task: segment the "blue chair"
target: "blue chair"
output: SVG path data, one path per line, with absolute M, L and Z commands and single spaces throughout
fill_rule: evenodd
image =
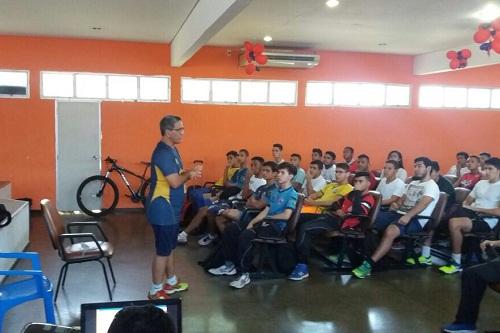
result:
M 15 259 L 22 259 L 31 260 L 32 264 L 32 269 L 26 270 L 0 270 L 0 275 L 11 276 L 29 276 L 29 278 L 14 282 L 0 284 L 0 333 L 2 332 L 3 319 L 8 310 L 22 303 L 40 298 L 42 298 L 44 302 L 46 321 L 55 325 L 55 318 L 53 302 L 53 288 L 52 283 L 42 274 L 39 254 L 34 252 L 10 253 L 0 252 L 0 258 Z

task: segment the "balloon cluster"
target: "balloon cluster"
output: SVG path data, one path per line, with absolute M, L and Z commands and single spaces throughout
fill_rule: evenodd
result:
M 478 28 L 473 37 L 474 41 L 480 44 L 480 50 L 485 51 L 489 54 L 492 49 L 497 53 L 500 54 L 500 16 L 490 23 L 481 24 Z
M 260 69 L 256 64 L 262 65 L 266 64 L 268 60 L 266 55 L 263 54 L 264 50 L 264 45 L 260 43 L 253 44 L 249 41 L 245 41 L 244 45 L 245 51 L 245 57 L 247 61 L 247 65 L 245 67 L 245 72 L 249 75 L 253 74 L 255 71 L 259 71 Z
M 449 67 L 454 70 L 460 68 L 465 68 L 467 65 L 467 59 L 471 57 L 472 53 L 469 49 L 463 49 L 459 51 L 454 51 L 452 50 L 447 52 L 446 57 L 451 60 L 450 61 Z

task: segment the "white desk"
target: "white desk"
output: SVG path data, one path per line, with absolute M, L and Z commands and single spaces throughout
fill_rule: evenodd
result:
M 29 242 L 29 227 L 30 215 L 28 202 L 16 200 L 0 198 L 0 203 L 5 205 L 7 210 L 12 214 L 12 222 L 7 226 L 0 229 L 0 252 L 23 252 Z M 0 270 L 6 270 L 11 269 L 15 262 L 15 260 L 7 259 L 0 259 Z M 5 277 L 0 275 L 0 284 Z

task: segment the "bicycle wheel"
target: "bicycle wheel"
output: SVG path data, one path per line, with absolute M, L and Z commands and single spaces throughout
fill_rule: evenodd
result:
M 77 191 L 77 202 L 80 209 L 88 215 L 98 217 L 104 216 L 110 213 L 116 206 L 118 202 L 119 196 L 117 185 L 110 179 L 100 175 L 92 176 L 84 180 L 79 187 Z
M 147 196 L 149 193 L 150 183 L 150 179 L 147 179 L 142 186 L 141 190 L 140 191 L 140 200 L 145 208 Z

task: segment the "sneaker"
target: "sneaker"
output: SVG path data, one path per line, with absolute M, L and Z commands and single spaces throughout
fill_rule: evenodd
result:
M 149 291 L 147 297 L 150 300 L 155 300 L 168 299 L 170 298 L 168 294 L 164 289 L 160 289 L 160 290 L 153 294 L 152 295 Z
M 338 257 L 339 259 L 338 255 L 330 255 L 326 257 L 329 258 L 327 259 L 334 263 L 338 264 Z M 349 264 L 350 262 L 349 258 L 346 256 L 344 256 L 343 263 L 347 263 Z
M 427 257 L 423 256 L 419 256 L 417 259 L 417 260 L 420 265 L 431 266 L 432 264 L 432 260 L 431 256 Z M 411 257 L 406 259 L 406 264 L 411 265 L 415 265 L 416 263 L 415 259 Z
M 208 272 L 213 275 L 219 276 L 226 275 L 231 276 L 237 274 L 235 266 L 233 265 L 228 266 L 224 264 L 224 265 L 221 266 L 216 268 L 209 269 Z
M 446 326 L 442 327 L 442 332 L 465 333 L 477 333 L 476 326 L 473 324 L 469 324 L 453 323 Z
M 361 265 L 356 268 L 352 270 L 353 275 L 354 275 L 358 278 L 363 279 L 370 276 L 372 268 L 369 262 L 365 260 Z
M 309 267 L 305 264 L 302 264 L 300 263 L 296 265 L 293 271 L 288 277 L 288 279 L 296 281 L 299 281 L 309 277 L 308 268 Z
M 178 244 L 183 244 L 181 245 L 187 244 L 187 238 L 188 234 L 183 231 L 182 232 L 178 234 L 177 241 Z
M 446 274 L 452 274 L 460 272 L 463 270 L 462 265 L 453 262 L 448 265 L 439 267 L 439 271 L 440 271 Z
M 187 290 L 189 286 L 187 283 L 179 282 L 175 285 L 171 285 L 167 283 L 166 282 L 163 286 L 163 290 L 168 294 L 173 294 L 177 292 L 181 292 Z
M 198 240 L 198 244 L 201 246 L 207 246 L 211 244 L 214 240 L 218 238 L 218 236 L 213 234 L 207 234 Z
M 243 288 L 244 287 L 250 283 L 251 281 L 248 273 L 242 273 L 239 278 L 231 282 L 230 283 L 229 285 L 234 288 L 239 289 Z

